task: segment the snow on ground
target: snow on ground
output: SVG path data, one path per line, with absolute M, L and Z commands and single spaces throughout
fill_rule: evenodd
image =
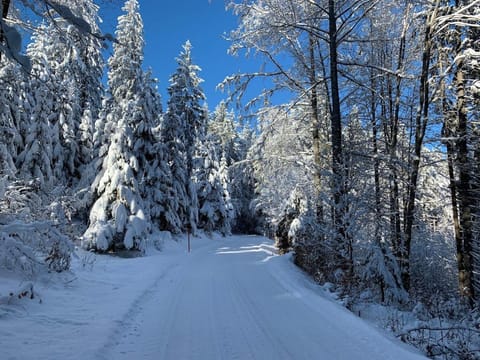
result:
M 407 346 L 387 337 L 331 300 L 293 264 L 288 256 L 276 256 L 271 240 L 254 236 L 233 236 L 226 238 L 193 238 L 191 254 L 185 251 L 186 242 L 167 242 L 163 252 L 141 258 L 123 259 L 107 256 L 80 255 L 71 274 L 54 274 L 35 282 L 35 288 L 42 298 L 14 300 L 9 304 L 0 304 L 0 359 L 83 359 L 197 359 L 202 360 L 225 359 L 369 359 L 419 359 L 423 357 Z M 14 286 L 19 287 L 18 280 L 0 274 L 0 298 Z

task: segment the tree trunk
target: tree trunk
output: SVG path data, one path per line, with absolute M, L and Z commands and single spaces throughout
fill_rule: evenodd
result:
M 407 185 L 407 195 L 404 213 L 404 242 L 401 251 L 400 265 L 403 285 L 407 292 L 410 288 L 410 256 L 412 237 L 415 209 L 415 202 L 417 191 L 420 163 L 424 138 L 428 121 L 429 109 L 429 88 L 428 83 L 431 58 L 432 44 L 432 24 L 437 15 L 437 8 L 434 8 L 427 18 L 427 22 L 424 37 L 422 60 L 422 66 L 419 90 L 419 105 L 415 121 L 414 152 Z
M 463 245 L 459 217 L 457 193 L 457 183 L 455 173 L 455 142 L 453 139 L 456 135 L 457 131 L 455 118 L 453 118 L 447 97 L 445 80 L 443 78 L 440 85 L 440 96 L 442 100 L 442 110 L 444 118 L 443 122 L 442 135 L 447 151 L 447 160 L 449 179 L 449 186 L 451 199 L 452 216 L 456 249 L 456 254 L 458 274 L 458 278 L 459 294 L 463 295 L 463 274 L 465 273 L 463 255 Z M 443 75 L 445 67 L 448 67 L 446 56 L 442 53 L 440 56 L 439 65 L 439 73 Z
M 319 223 L 323 223 L 323 209 L 321 197 L 321 154 L 320 131 L 320 124 L 318 102 L 315 53 L 315 40 L 312 34 L 310 32 L 309 37 L 310 67 L 309 71 L 310 73 L 310 88 L 311 86 L 310 95 L 311 119 L 313 146 L 313 154 L 315 167 L 314 172 L 314 185 L 316 193 L 316 215 Z
M 329 47 L 331 102 L 331 131 L 332 153 L 333 193 L 334 206 L 333 211 L 333 221 L 336 237 L 335 244 L 337 248 L 335 256 L 341 261 L 340 267 L 346 272 L 346 278 L 351 279 L 353 275 L 352 248 L 346 233 L 346 212 L 345 196 L 347 192 L 345 174 L 346 174 L 342 147 L 342 124 L 338 72 L 338 51 L 337 28 L 337 18 L 334 0 L 328 0 L 328 18 L 329 28 L 328 33 Z
M 375 201 L 375 234 L 374 238 L 378 246 L 381 242 L 380 230 L 381 214 L 381 198 L 380 175 L 380 162 L 378 156 L 378 139 L 377 141 L 378 133 L 377 127 L 376 108 L 376 102 L 375 83 L 373 70 L 371 70 L 370 79 L 371 95 L 370 93 L 371 99 L 370 107 L 371 115 L 372 137 L 372 141 L 374 164 L 373 162 L 374 170 Z
M 462 62 L 458 66 L 454 81 L 457 95 L 457 122 L 458 126 L 457 149 L 457 157 L 459 176 L 458 187 L 457 185 L 458 192 L 460 229 L 463 245 L 463 273 L 459 273 L 459 284 L 462 295 L 470 299 L 474 299 L 474 292 L 472 279 L 473 275 L 472 257 L 473 231 L 473 220 L 472 216 L 473 206 L 473 201 L 471 191 L 471 184 L 470 167 L 468 155 L 468 141 L 467 118 L 465 92 L 465 76 Z
M 389 176 L 390 198 L 390 220 L 392 243 L 395 255 L 398 257 L 401 248 L 402 240 L 401 228 L 400 209 L 400 201 L 398 177 L 398 160 L 397 156 L 399 123 L 398 118 L 395 116 L 396 112 L 394 109 L 393 92 L 391 80 L 391 76 L 387 74 L 387 84 L 388 114 L 384 114 L 389 118 L 388 137 L 386 144 L 388 150 L 389 160 Z M 401 81 L 397 79 L 398 87 Z
M 457 260 L 459 293 L 463 296 L 464 282 L 464 276 L 465 272 L 464 265 L 463 254 L 462 237 L 460 228 L 458 208 L 457 193 L 457 189 L 454 168 L 454 148 L 450 140 L 448 140 L 446 145 L 447 149 L 447 156 L 449 176 L 452 212 L 454 229 L 454 233 L 456 248 L 456 256 Z M 452 135 L 447 135 L 448 137 Z
M 402 242 L 400 207 L 400 193 L 397 169 L 398 163 L 397 153 L 398 147 L 398 141 L 400 117 L 400 109 L 402 90 L 402 76 L 396 76 L 395 81 L 395 96 L 393 108 L 392 131 L 392 146 L 390 156 L 391 156 L 392 188 L 392 198 L 393 207 L 392 211 L 394 218 L 394 234 L 396 253 L 397 259 L 398 257 Z M 403 22 L 402 32 L 400 40 L 398 58 L 397 60 L 396 73 L 399 74 L 404 70 L 406 39 L 407 33 L 409 26 L 409 17 L 411 5 L 407 5 L 404 15 Z
M 474 175 L 477 170 L 479 154 L 477 147 L 471 159 L 469 144 L 475 145 L 473 140 L 479 136 L 474 132 L 473 136 L 469 133 L 467 111 L 468 106 L 465 88 L 466 82 L 466 70 L 463 58 L 457 56 L 463 53 L 468 40 L 479 36 L 466 36 L 462 28 L 458 27 L 455 38 L 441 38 L 441 48 L 454 48 L 451 54 L 456 57 L 454 77 L 451 86 L 455 93 L 456 104 L 450 107 L 446 93 L 445 76 L 443 76 L 440 88 L 444 118 L 442 133 L 447 150 L 447 154 L 451 200 L 458 272 L 458 283 L 460 295 L 468 300 L 471 306 L 475 296 L 473 246 L 475 239 L 475 233 L 474 228 L 478 217 L 477 201 L 478 191 Z M 444 75 L 444 63 L 448 69 L 448 61 L 442 52 L 439 63 L 440 69 L 440 74 Z M 456 11 L 468 2 L 455 1 L 455 8 L 451 11 Z
M 370 95 L 371 96 L 370 103 L 372 134 L 373 159 L 374 175 L 375 203 L 375 231 L 374 235 L 375 243 L 381 251 L 384 257 L 384 247 L 382 243 L 382 238 L 380 229 L 381 219 L 381 196 L 380 173 L 380 162 L 378 157 L 379 153 L 378 148 L 378 141 L 377 139 L 378 135 L 376 111 L 376 102 L 375 81 L 375 75 L 373 69 L 370 72 L 370 86 L 371 90 Z M 380 279 L 379 284 L 382 304 L 385 300 L 385 284 L 383 279 Z
M 343 172 L 342 133 L 341 114 L 339 90 L 338 76 L 337 39 L 337 32 L 335 6 L 335 0 L 329 0 L 329 47 L 330 69 L 331 105 L 331 130 L 332 152 L 332 169 L 338 189 L 334 194 L 334 199 L 335 205 L 339 205 L 341 200 L 340 199 L 343 186 Z M 336 219 L 334 223 L 338 223 Z M 334 217 L 339 219 L 339 216 Z

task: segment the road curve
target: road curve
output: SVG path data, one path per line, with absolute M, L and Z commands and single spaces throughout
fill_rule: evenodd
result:
M 320 295 L 303 275 L 279 256 L 273 255 L 270 241 L 262 237 L 246 236 L 234 236 L 223 239 L 216 239 L 186 255 L 188 259 L 161 277 L 145 298 L 138 301 L 137 307 L 118 328 L 113 339 L 102 349 L 99 359 L 112 359 L 213 360 L 217 359 L 302 360 L 322 359 L 393 360 L 425 359 L 404 345 L 391 340 L 338 305 Z

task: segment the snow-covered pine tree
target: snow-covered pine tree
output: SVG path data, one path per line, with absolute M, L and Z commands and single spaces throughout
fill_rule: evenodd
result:
M 23 149 L 19 152 L 16 162 L 20 178 L 28 180 L 33 179 L 38 180 L 41 186 L 49 186 L 56 183 L 57 177 L 61 175 L 60 169 L 63 162 L 59 136 L 59 130 L 55 110 L 55 89 L 59 89 L 59 83 L 52 73 L 47 60 L 49 56 L 45 53 L 55 47 L 48 35 L 50 27 L 43 25 L 33 36 L 33 41 L 27 48 L 27 53 L 32 63 L 32 70 L 33 76 L 22 81 L 22 117 L 20 133 L 23 137 Z
M 135 128 L 135 140 L 134 149 L 138 156 L 140 168 L 144 171 L 143 180 L 141 184 L 142 195 L 146 202 L 146 209 L 148 209 L 151 220 L 162 230 L 171 229 L 181 229 L 181 223 L 177 214 L 173 211 L 172 201 L 175 201 L 172 192 L 172 177 L 170 169 L 165 159 L 165 146 L 160 140 L 160 123 L 162 115 L 162 109 L 160 96 L 157 89 L 157 81 L 151 77 L 151 72 L 144 73 L 144 80 L 142 100 L 142 109 L 143 119 Z
M 95 192 L 96 184 L 95 180 L 98 174 L 102 171 L 103 161 L 107 154 L 110 143 L 116 124 L 112 117 L 113 114 L 111 110 L 113 102 L 111 95 L 107 93 L 103 95 L 97 117 L 94 121 L 94 126 L 90 129 L 90 122 L 86 117 L 82 118 L 89 121 L 85 122 L 82 120 L 80 132 L 81 139 L 92 130 L 90 155 L 90 163 L 83 168 L 80 181 L 75 188 L 76 198 L 76 203 L 75 205 L 78 215 L 85 219 L 85 223 L 87 223 L 90 209 L 96 197 Z
M 133 140 L 133 133 L 126 120 L 129 112 L 125 111 L 124 116 L 120 119 L 103 163 L 103 168 L 96 181 L 96 193 L 98 197 L 90 212 L 90 225 L 84 235 L 82 244 L 85 248 L 103 251 L 113 247 L 142 249 L 146 237 L 149 231 L 150 222 L 146 215 L 137 180 L 138 162 L 130 147 Z M 130 112 L 134 109 L 129 108 Z
M 285 202 L 283 212 L 275 232 L 275 238 L 276 244 L 280 251 L 287 252 L 291 247 L 294 251 L 294 260 L 296 264 L 304 269 L 312 275 L 317 275 L 317 266 L 318 258 L 321 253 L 318 249 L 321 247 L 320 240 L 321 239 L 319 225 L 314 213 L 312 205 L 307 196 L 299 188 L 295 188 Z
M 58 156 L 53 157 L 54 176 L 67 182 L 71 180 L 74 170 L 73 160 L 76 156 L 77 152 L 76 134 L 75 119 L 80 119 L 78 100 L 79 96 L 78 89 L 75 85 L 74 76 L 72 69 L 72 64 L 76 56 L 76 49 L 70 44 L 71 40 L 68 33 L 68 25 L 61 19 L 52 18 L 51 22 L 43 26 L 36 34 L 35 41 L 40 44 L 34 52 L 28 52 L 34 67 L 43 66 L 45 72 L 49 74 L 49 81 L 41 84 L 32 79 L 34 86 L 32 90 L 35 94 L 38 87 L 44 88 L 44 92 L 49 96 L 50 108 L 43 109 L 44 114 L 31 114 L 35 116 L 45 116 L 49 118 L 50 125 L 58 138 Z M 36 96 L 39 102 L 43 101 Z
M 114 52 L 108 63 L 109 67 L 108 80 L 110 99 L 104 102 L 106 108 L 104 112 L 106 121 L 105 127 L 113 134 L 108 145 L 108 149 L 102 163 L 102 167 L 93 184 L 96 200 L 90 212 L 90 224 L 83 237 L 82 245 L 88 249 L 106 250 L 112 247 L 124 247 L 128 249 L 142 249 L 150 228 L 150 220 L 141 193 L 140 183 L 143 179 L 143 171 L 140 167 L 138 155 L 135 151 L 135 134 L 144 121 L 143 114 L 142 100 L 144 93 L 144 76 L 141 67 L 143 59 L 143 25 L 137 0 L 127 0 L 122 10 L 126 13 L 118 18 L 118 25 L 116 33 L 118 42 L 114 46 Z
M 232 224 L 235 214 L 235 213 L 230 193 L 230 184 L 229 169 L 227 157 L 225 154 L 222 154 L 220 161 L 220 166 L 218 172 L 219 180 L 222 186 L 223 193 L 223 197 L 224 211 L 222 215 L 217 224 L 217 227 L 220 232 L 225 235 L 231 235 Z
M 208 133 L 214 137 L 215 141 L 221 148 L 219 153 L 224 154 L 227 161 L 227 165 L 230 166 L 234 161 L 238 161 L 236 144 L 237 146 L 238 135 L 235 124 L 233 112 L 228 110 L 228 108 L 225 102 L 221 101 L 211 116 L 211 120 L 208 125 Z
M 199 67 L 192 62 L 191 53 L 191 45 L 188 40 L 183 47 L 183 51 L 177 59 L 178 66 L 176 72 L 171 76 L 168 91 L 170 97 L 161 132 L 161 140 L 166 146 L 166 159 L 170 166 L 172 172 L 174 197 L 178 202 L 175 206 L 184 230 L 188 226 L 195 232 L 197 213 L 197 194 L 192 180 L 193 168 L 193 159 L 196 140 L 205 136 L 207 123 L 207 110 L 201 102 L 206 99 L 200 85 L 203 80 L 198 77 Z M 168 229 L 177 233 L 179 229 Z
M 95 120 L 93 138 L 93 154 L 92 163 L 88 170 L 95 176 L 101 168 L 102 164 L 102 160 L 106 155 L 110 141 L 115 125 L 111 115 L 111 109 L 113 102 L 113 100 L 110 94 L 106 93 L 102 98 L 101 107 L 97 119 Z
M 172 180 L 171 196 L 166 197 L 164 207 L 167 212 L 165 216 L 175 221 L 164 221 L 164 230 L 177 234 L 184 230 L 184 222 L 186 221 L 190 202 L 188 197 L 187 188 L 189 181 L 185 159 L 185 144 L 181 141 L 183 130 L 183 124 L 180 116 L 177 116 L 172 110 L 165 113 L 161 129 L 160 142 L 164 144 L 165 152 L 165 159 L 170 168 Z M 169 108 L 174 106 L 172 103 Z
M 17 147 L 21 147 L 21 138 L 16 125 L 20 122 L 20 100 L 19 93 L 20 89 L 18 80 L 22 75 L 15 63 L 8 59 L 2 59 L 0 62 L 0 176 L 7 176 L 12 180 L 16 174 L 15 160 L 17 153 Z
M 101 100 L 103 89 L 101 81 L 103 71 L 102 42 L 97 36 L 85 36 L 84 32 L 69 21 L 60 18 L 55 21 L 57 26 L 62 25 L 60 36 L 64 35 L 65 41 L 64 55 L 68 57 L 57 66 L 56 71 L 70 87 L 75 88 L 75 96 L 71 96 L 66 103 L 66 115 L 70 117 L 69 121 L 66 121 L 62 127 L 62 139 L 71 155 L 66 159 L 65 167 L 69 174 L 74 177 L 74 182 L 89 174 L 86 170 L 93 158 L 93 141 L 94 121 L 98 118 L 98 114 L 101 107 Z M 99 8 L 92 0 L 77 0 L 75 1 L 66 1 L 74 15 L 86 21 L 94 34 L 100 33 L 98 12 Z M 68 134 L 73 134 L 73 138 L 69 139 Z M 67 88 L 66 94 L 73 92 Z M 93 179 L 87 177 L 86 182 Z
M 208 232 L 219 231 L 225 235 L 231 233 L 231 228 L 232 208 L 228 191 L 228 176 L 225 156 L 221 157 L 223 161 L 222 168 L 219 160 L 216 147 L 212 137 L 207 137 L 203 142 L 197 142 L 195 159 L 194 164 L 194 180 L 197 188 L 199 213 L 198 226 Z
M 66 184 L 76 183 L 82 174 L 85 166 L 91 161 L 91 140 L 93 129 L 93 119 L 97 117 L 102 89 L 101 80 L 103 65 L 100 40 L 93 36 L 86 36 L 82 29 L 52 11 L 47 23 L 41 25 L 34 34 L 34 43 L 30 45 L 27 51 L 35 73 L 43 72 L 42 76 L 33 77 L 26 82 L 25 91 L 32 93 L 24 98 L 32 103 L 24 109 L 30 108 L 33 112 L 26 114 L 32 117 L 29 121 L 41 117 L 47 117 L 54 136 L 50 158 L 53 178 L 51 182 L 61 181 Z M 90 0 L 76 0 L 67 2 L 72 15 L 88 24 L 91 31 L 98 33 L 98 7 Z M 25 130 L 24 135 L 27 139 L 27 132 L 32 132 L 32 126 L 22 126 Z M 23 171 L 29 164 L 23 164 Z M 27 149 L 30 144 L 25 143 Z M 35 139 L 36 135 L 29 138 Z M 42 94 L 47 95 L 46 99 Z
M 237 161 L 229 166 L 228 170 L 229 180 L 229 191 L 234 211 L 234 215 L 232 223 L 232 230 L 239 233 L 254 233 L 257 227 L 258 219 L 252 211 L 250 206 L 255 196 L 255 185 L 253 165 L 251 161 L 247 161 L 248 152 L 254 141 L 255 136 L 253 130 L 246 126 L 239 132 L 235 147 L 235 157 Z

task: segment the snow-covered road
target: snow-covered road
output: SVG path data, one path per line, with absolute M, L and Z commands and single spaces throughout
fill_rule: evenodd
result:
M 193 238 L 193 251 L 187 254 L 185 242 L 166 241 L 163 252 L 140 258 L 124 259 L 108 256 L 96 256 L 80 251 L 73 264 L 73 273 L 47 274 L 34 280 L 34 285 L 38 295 L 33 299 L 12 299 L 5 302 L 8 291 L 24 283 L 4 273 L 0 273 L 0 360 L 105 360 L 128 359 L 183 360 L 248 360 L 252 359 L 269 360 L 326 360 L 349 359 L 355 360 L 422 359 L 412 349 L 387 337 L 334 302 L 292 263 L 288 256 L 275 256 L 271 240 L 254 236 L 234 236 L 225 238 Z
M 147 359 L 178 360 L 250 359 L 271 360 L 292 359 L 382 359 L 418 359 L 423 358 L 401 344 L 392 341 L 338 305 L 320 295 L 318 289 L 284 257 L 274 256 L 271 242 L 265 238 L 248 236 L 238 236 L 214 241 L 192 251 L 184 262 L 162 275 L 151 289 L 136 301 L 135 311 L 127 315 L 96 354 L 100 359 Z

